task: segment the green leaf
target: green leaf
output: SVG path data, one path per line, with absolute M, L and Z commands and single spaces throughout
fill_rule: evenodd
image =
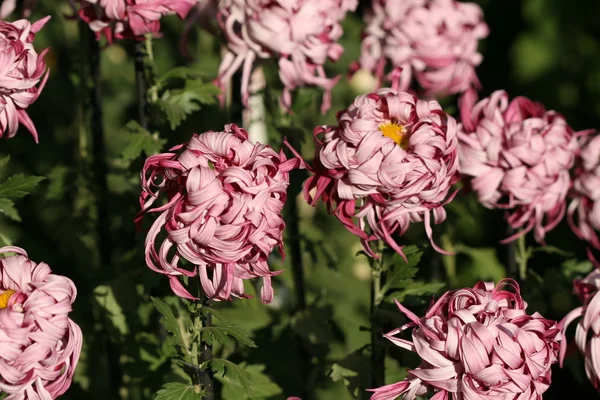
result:
M 220 358 L 215 358 L 208 361 L 207 362 L 215 373 L 220 374 L 227 377 L 227 378 L 237 382 L 246 392 L 250 397 L 252 392 L 251 387 L 253 384 L 252 375 L 245 369 L 227 360 Z
M 221 91 L 213 85 L 199 81 L 188 81 L 183 89 L 166 90 L 156 102 L 156 103 L 165 113 L 172 129 L 176 129 L 186 117 L 196 111 L 200 110 L 202 104 L 213 104 L 217 101 L 215 96 Z
M 203 307 L 202 310 L 203 314 L 211 313 L 219 322 L 219 323 L 209 327 L 202 327 L 201 330 L 204 334 L 208 334 L 215 340 L 224 345 L 226 345 L 230 343 L 229 337 L 233 337 L 239 342 L 249 347 L 257 348 L 257 346 L 251 338 L 249 332 L 233 323 L 229 322 L 219 313 L 215 309 L 208 307 Z
M 52 168 L 48 174 L 49 184 L 47 188 L 47 198 L 53 200 L 57 200 L 62 199 L 64 194 L 66 190 L 66 180 L 69 172 L 69 168 L 63 165 L 59 165 Z
M 21 220 L 20 216 L 14 205 L 13 201 L 7 198 L 0 198 L 0 212 L 9 218 L 17 222 L 20 222 Z
M 109 321 L 118 334 L 125 335 L 129 332 L 127 321 L 122 308 L 115 297 L 112 287 L 108 285 L 99 285 L 94 290 L 94 296 L 101 309 L 102 317 Z
M 6 181 L 0 184 L 0 198 L 7 198 L 14 199 L 23 197 L 31 192 L 38 184 L 40 182 L 45 179 L 44 177 L 32 176 L 26 176 L 22 174 L 16 174 L 7 179 Z
M 291 319 L 291 326 L 294 331 L 297 334 L 305 338 L 310 342 L 314 344 L 330 343 L 333 338 L 333 329 L 331 323 L 333 316 L 333 311 L 330 306 L 324 307 L 319 307 L 312 306 L 295 314 Z
M 169 80 L 173 79 L 194 80 L 198 80 L 206 77 L 206 74 L 202 72 L 199 68 L 191 67 L 180 66 L 172 69 L 157 78 L 156 85 L 160 88 L 167 84 Z
M 554 246 L 546 245 L 547 246 L 542 246 L 536 247 L 532 249 L 532 253 L 537 253 L 542 252 L 540 253 L 555 254 L 560 255 L 564 257 L 572 257 L 574 253 L 571 253 Z
M 242 385 L 237 381 L 232 380 L 227 377 L 217 376 L 216 377 L 223 385 L 222 399 L 227 400 L 252 400 L 265 399 L 283 393 L 282 389 L 267 376 L 263 372 L 266 366 L 262 365 L 246 365 L 243 363 L 239 365 L 250 373 L 252 378 L 252 394 L 248 393 Z
M 172 338 L 175 344 L 179 346 L 183 349 L 185 353 L 189 353 L 189 349 L 183 336 L 177 319 L 168 304 L 167 304 L 160 299 L 159 298 L 151 297 L 151 300 L 155 307 L 162 316 L 160 321 L 163 326 L 168 332 L 172 334 Z
M 392 264 L 384 266 L 384 270 L 387 270 L 386 280 L 380 292 L 380 298 L 375 300 L 379 304 L 385 297 L 389 300 L 397 299 L 401 301 L 408 295 L 418 295 L 425 294 L 437 291 L 441 285 L 437 284 L 426 284 L 413 280 L 418 271 L 417 267 L 424 252 L 416 246 L 412 245 L 402 248 L 407 260 L 406 262 L 400 255 L 394 253 L 392 256 Z
M 127 143 L 123 149 L 122 154 L 122 158 L 126 161 L 131 161 L 138 158 L 143 152 L 147 155 L 155 154 L 160 152 L 166 142 L 166 139 L 161 139 L 153 135 L 135 121 L 130 121 L 126 126 L 129 132 L 127 134 Z
M 2 158 L 0 158 L 0 168 L 6 165 L 10 159 L 10 155 L 8 155 Z
M 437 294 L 446 284 L 442 282 L 432 282 L 430 283 L 418 281 L 411 281 L 408 287 L 398 291 L 392 291 L 387 298 L 388 300 L 393 301 L 395 299 L 401 302 L 408 296 L 421 296 L 426 295 Z
M 365 351 L 365 347 L 351 353 L 336 363 L 332 365 L 329 375 L 334 382 L 342 382 L 354 397 L 357 397 L 362 390 L 370 384 L 369 374 L 370 368 L 370 358 Z
M 202 399 L 204 396 L 203 391 L 198 387 L 193 386 L 189 384 L 182 383 L 176 382 L 164 384 L 161 389 L 157 391 L 157 396 L 156 394 L 155 400 L 195 400 Z
M 454 251 L 458 254 L 464 254 L 470 258 L 470 264 L 467 269 L 467 272 L 464 271 L 460 274 L 474 281 L 483 280 L 489 280 L 497 282 L 506 276 L 506 272 L 504 267 L 498 259 L 497 253 L 494 248 L 474 248 L 461 244 L 457 244 Z M 474 282 L 468 281 L 470 282 L 464 282 L 464 285 L 470 285 Z

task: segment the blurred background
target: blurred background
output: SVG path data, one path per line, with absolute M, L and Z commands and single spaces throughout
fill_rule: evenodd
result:
M 127 143 L 126 123 L 137 118 L 132 42 L 118 42 L 101 50 L 101 88 L 106 149 L 107 181 L 106 221 L 99 221 L 97 203 L 97 176 L 92 151 L 92 134 L 86 127 L 90 80 L 85 78 L 86 54 L 90 46 L 90 33 L 72 17 L 67 2 L 40 0 L 32 20 L 51 14 L 52 19 L 35 39 L 36 49 L 52 48 L 46 58 L 52 74 L 42 95 L 28 111 L 39 132 L 40 142 L 38 146 L 23 128 L 14 139 L 1 142 L 0 153 L 12 155 L 9 165 L 2 170 L 2 179 L 18 171 L 47 178 L 34 193 L 18 202 L 22 223 L 0 218 L 2 241 L 24 247 L 34 261 L 46 261 L 56 272 L 74 279 L 79 292 L 72 318 L 83 327 L 84 349 L 73 385 L 63 399 L 149 399 L 164 382 L 186 378 L 182 372 L 171 365 L 162 330 L 148 296 L 164 297 L 173 307 L 181 307 L 169 289 L 167 280 L 146 268 L 143 256 L 144 230 L 137 232 L 132 221 L 139 208 L 141 158 L 131 159 L 122 153 Z M 316 399 L 366 399 L 364 373 L 370 366 L 365 346 L 369 341 L 369 290 L 370 268 L 366 257 L 356 256 L 361 246 L 322 207 L 310 208 L 297 194 L 298 184 L 290 188 L 290 202 L 297 200 L 299 213 L 288 211 L 288 219 L 298 217 L 309 307 L 302 312 L 294 312 L 294 287 L 289 259 L 272 258 L 272 268 L 287 270 L 274 279 L 276 298 L 270 306 L 263 306 L 258 299 L 221 303 L 216 306 L 227 318 L 253 333 L 258 348 L 224 347 L 215 350 L 236 362 L 265 366 L 262 372 L 256 367 L 254 399 L 278 399 L 302 394 L 306 387 L 314 388 Z M 502 88 L 512 96 L 523 95 L 544 103 L 548 109 L 558 110 L 576 130 L 598 127 L 600 116 L 600 2 L 593 0 L 480 0 L 491 33 L 480 48 L 485 58 L 478 71 L 485 95 Z M 422 227 L 413 227 L 400 243 L 417 244 L 424 251 L 415 280 L 440 282 L 444 290 L 473 284 L 479 280 L 498 280 L 506 276 L 507 247 L 497 243 L 508 234 L 501 212 L 483 209 L 471 194 L 461 194 L 448 207 L 448 219 L 442 226 L 433 226 L 437 241 L 457 254 L 451 257 L 439 256 L 427 245 Z M 574 237 L 565 221 L 547 236 L 547 250 L 536 251 L 529 263 L 530 272 L 522 290 L 531 312 L 538 311 L 547 318 L 560 319 L 578 304 L 572 293 L 572 280 L 587 273 L 592 268 L 585 255 L 585 245 Z M 292 128 L 280 129 L 275 121 L 267 121 L 270 145 L 279 149 L 284 133 L 309 161 L 313 157 L 312 130 L 315 125 L 335 123 L 335 112 L 346 107 L 365 87 L 359 76 L 351 81 L 343 78 L 334 90 L 332 110 L 326 115 L 319 115 L 319 92 L 306 89 L 296 93 Z M 221 43 L 207 32 L 195 27 L 183 44 L 194 59 L 185 58 L 179 50 L 183 23 L 175 17 L 163 20 L 164 38 L 154 40 L 154 55 L 159 75 L 176 66 L 187 65 L 203 71 L 209 80 L 215 77 L 220 60 Z M 561 370 L 557 367 L 545 399 L 594 398 L 598 396 L 585 376 L 582 359 L 575 353 Z M 214 104 L 194 113 L 174 131 L 165 126 L 159 136 L 166 141 L 163 150 L 188 140 L 193 134 L 219 128 L 236 117 Z M 331 72 L 345 75 L 349 64 L 359 57 L 362 22 L 360 11 L 370 3 L 366 1 L 344 23 L 344 55 L 338 63 L 327 66 Z M 386 363 L 386 383 L 402 379 L 405 369 L 419 364 L 413 356 L 390 346 Z M 432 296 L 414 296 L 406 289 L 402 301 L 414 311 L 424 310 Z M 226 381 L 217 388 L 222 399 L 233 400 L 249 398 Z M 400 325 L 403 320 L 393 304 L 388 304 L 389 313 L 383 322 L 386 331 Z M 110 243 L 99 249 L 96 225 L 106 223 Z M 270 63 L 264 66 L 268 84 L 274 94 L 280 89 Z M 447 111 L 457 116 L 456 97 L 441 100 Z M 292 178 L 297 184 L 307 176 L 299 171 Z

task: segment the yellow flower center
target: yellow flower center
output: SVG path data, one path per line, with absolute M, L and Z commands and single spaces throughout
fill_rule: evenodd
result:
M 406 128 L 403 126 L 395 122 L 390 121 L 379 125 L 378 129 L 382 132 L 383 136 L 387 137 L 391 139 L 396 143 L 406 150 L 408 147 L 409 142 Z
M 2 309 L 7 308 L 10 297 L 16 292 L 12 290 L 5 290 L 4 292 L 0 294 L 0 309 Z

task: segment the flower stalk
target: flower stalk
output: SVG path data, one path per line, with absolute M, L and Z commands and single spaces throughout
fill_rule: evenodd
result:
M 381 290 L 384 279 L 383 248 L 382 243 L 379 242 L 378 258 L 370 258 L 372 271 L 371 280 L 370 311 L 371 333 L 371 387 L 379 387 L 384 385 L 385 381 L 385 369 L 384 365 L 385 359 L 385 343 L 381 325 L 378 319 L 378 310 L 383 300 L 384 296 Z
M 200 371 L 199 382 L 202 386 L 204 390 L 204 400 L 214 400 L 214 382 L 212 369 L 208 366 Z M 213 358 L 213 353 L 212 344 L 204 339 L 203 335 L 200 335 L 200 348 L 199 361 L 200 365 L 206 364 Z M 212 326 L 212 315 L 207 311 L 203 310 L 204 307 L 209 307 L 210 303 L 210 299 L 202 295 L 200 320 L 201 322 L 201 326 L 205 328 Z

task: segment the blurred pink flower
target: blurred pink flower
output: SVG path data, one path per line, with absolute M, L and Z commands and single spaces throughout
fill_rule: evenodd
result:
M 542 395 L 551 384 L 551 365 L 557 362 L 561 336 L 561 326 L 554 321 L 545 319 L 538 313 L 527 315 L 526 310 L 527 305 L 521 297 L 517 283 L 507 278 L 497 284 L 480 282 L 472 289 L 466 288 L 445 293 L 441 298 L 431 305 L 424 317 L 420 318 L 397 302 L 397 307 L 411 321 L 383 336 L 399 347 L 417 353 L 422 360 L 420 367 L 408 372 L 407 378 L 403 381 L 372 390 L 371 400 L 394 400 L 399 396 L 406 400 L 412 400 L 431 391 L 437 393 L 430 399 L 435 400 L 501 399 L 542 400 Z M 399 338 L 399 333 L 412 328 L 412 341 Z
M 265 145 L 251 143 L 245 130 L 232 125 L 226 125 L 223 132 L 211 131 L 193 136 L 189 143 L 172 148 L 171 152 L 152 156 L 146 160 L 142 175 L 143 191 L 140 198 L 142 210 L 137 220 L 147 213 L 160 213 L 146 237 L 146 262 L 152 270 L 169 276 L 171 287 L 176 294 L 185 298 L 194 298 L 177 278 L 183 275 L 189 277 L 199 275 L 205 295 L 216 300 L 229 300 L 231 296 L 244 297 L 243 279 L 263 277 L 262 301 L 268 304 L 272 299 L 271 277 L 282 271 L 269 271 L 266 259 L 276 246 L 283 253 L 282 233 L 285 226 L 281 214 L 286 198 L 286 190 L 289 183 L 289 171 L 299 166 L 299 159 L 287 159 L 283 152 L 278 153 Z M 167 235 L 157 252 L 155 247 L 159 233 L 164 230 Z M 153 206 L 161 193 L 166 195 L 166 205 Z M 182 258 L 193 265 L 186 267 L 180 265 Z
M 13 13 L 16 8 L 16 0 L 0 0 L 0 20 L 5 20 L 9 15 Z M 37 0 L 24 0 L 23 3 L 21 16 L 24 18 L 29 18 L 33 9 L 37 3 Z
M 555 227 L 564 215 L 566 207 L 566 197 L 570 184 L 569 169 L 573 166 L 577 146 L 576 135 L 561 115 L 553 111 L 546 111 L 543 105 L 523 97 L 518 97 L 510 101 L 505 91 L 495 91 L 491 96 L 476 103 L 477 97 L 474 91 L 468 91 L 460 100 L 460 111 L 462 122 L 459 126 L 459 146 L 461 173 L 468 178 L 481 203 L 488 208 L 498 208 L 507 210 L 507 221 L 513 229 L 523 229 L 502 242 L 509 242 L 534 229 L 535 240 L 542 243 L 546 233 Z
M 409 94 L 391 89 L 381 89 L 375 93 L 358 96 L 347 110 L 338 113 L 338 126 L 318 127 L 315 131 L 317 146 L 314 162 L 314 175 L 307 180 L 304 187 L 306 200 L 313 205 L 320 198 L 348 230 L 361 238 L 364 248 L 371 256 L 375 256 L 367 242 L 381 239 L 402 255 L 402 249 L 391 236 L 395 233 L 404 234 L 411 223 L 424 221 L 427 236 L 432 239 L 431 212 L 435 223 L 442 223 L 447 215 L 442 207 L 454 197 L 450 187 L 458 180 L 457 122 L 444 112 L 438 102 L 420 100 Z M 443 251 L 431 241 L 438 251 Z
M 253 65 L 257 59 L 277 58 L 279 65 L 279 76 L 284 85 L 284 90 L 281 102 L 288 110 L 292 104 L 291 91 L 302 86 L 317 86 L 323 88 L 325 92 L 321 109 L 323 113 L 331 107 L 331 91 L 340 77 L 328 78 L 323 67 L 327 59 L 337 61 L 343 52 L 343 47 L 336 42 L 344 34 L 340 23 L 347 12 L 356 9 L 357 0 L 304 0 L 298 1 L 272 0 L 220 0 L 218 22 L 225 35 L 228 50 L 221 63 L 217 80 L 217 85 L 224 89 L 227 82 L 239 68 L 243 68 L 241 89 L 243 102 L 246 107 L 249 94 L 249 82 Z
M 11 252 L 18 255 L 8 255 L 0 259 L 0 391 L 9 395 L 4 400 L 31 400 L 54 399 L 63 394 L 69 387 L 80 355 L 82 343 L 82 334 L 80 328 L 68 316 L 76 296 L 76 289 L 72 281 L 65 277 L 52 274 L 48 265 L 42 262 L 38 264 L 28 259 L 27 253 L 23 249 L 16 247 L 2 247 L 0 254 Z
M 81 6 L 79 13 L 80 18 L 86 22 L 99 38 L 104 35 L 110 43 L 114 39 L 142 39 L 145 34 L 159 35 L 160 31 L 160 19 L 165 15 L 177 14 L 181 19 L 185 18 L 192 7 L 196 4 L 198 0 L 80 0 Z
M 482 62 L 482 55 L 477 52 L 478 41 L 488 36 L 488 28 L 484 21 L 481 8 L 476 3 L 465 3 L 453 0 L 405 0 L 400 2 L 389 0 L 374 0 L 371 12 L 367 17 L 367 24 L 363 40 L 360 61 L 354 68 L 362 67 L 376 74 L 380 87 L 384 79 L 386 64 L 390 63 L 393 69 L 402 70 L 400 90 L 407 91 L 414 76 L 427 96 L 452 94 L 462 92 L 473 86 L 480 86 L 474 69 Z
M 600 342 L 600 270 L 596 268 L 587 276 L 583 279 L 574 280 L 574 290 L 580 299 L 583 305 L 573 310 L 565 316 L 564 321 L 563 334 L 565 334 L 568 327 L 576 318 L 583 317 L 577 322 L 575 337 L 575 342 L 579 350 L 585 356 L 585 368 L 588 378 L 596 389 L 600 391 L 600 352 L 597 347 Z M 560 354 L 560 359 L 561 367 L 567 352 L 567 341 L 565 340 L 561 343 Z
M 33 136 L 36 143 L 38 142 L 38 133 L 26 110 L 37 99 L 44 87 L 49 74 L 44 59 L 47 49 L 38 54 L 32 44 L 36 33 L 43 27 L 50 18 L 49 16 L 32 24 L 24 19 L 13 22 L 0 21 L 0 137 L 12 138 L 16 133 L 20 124 L 24 125 Z
M 575 176 L 571 193 L 573 199 L 569 206 L 568 213 L 568 219 L 574 233 L 580 238 L 587 241 L 595 250 L 600 250 L 600 240 L 598 236 L 598 231 L 600 231 L 600 135 L 592 137 L 584 136 L 579 139 L 579 147 L 580 151 L 576 161 L 576 165 Z M 589 251 L 590 259 L 598 264 L 590 249 Z

